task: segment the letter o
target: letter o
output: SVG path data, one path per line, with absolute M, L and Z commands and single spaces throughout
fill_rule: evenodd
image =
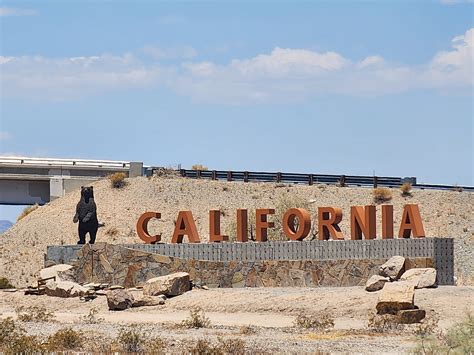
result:
M 147 244 L 153 244 L 160 241 L 161 239 L 161 235 L 159 235 L 151 236 L 148 231 L 148 224 L 151 219 L 154 218 L 160 219 L 161 218 L 161 214 L 156 212 L 144 212 L 146 213 L 142 214 L 137 222 L 136 228 L 138 236 L 142 240 Z
M 286 236 L 291 240 L 300 241 L 307 237 L 311 229 L 311 218 L 309 213 L 307 210 L 300 208 L 290 208 L 285 214 L 283 218 L 283 230 Z M 294 223 L 297 217 L 299 221 L 299 227 L 295 230 Z

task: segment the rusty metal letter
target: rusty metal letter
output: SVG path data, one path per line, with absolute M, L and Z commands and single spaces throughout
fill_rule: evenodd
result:
M 404 206 L 403 214 L 400 226 L 399 233 L 399 238 L 409 238 L 412 233 L 414 238 L 420 238 L 425 237 L 425 233 L 418 205 L 414 204 L 408 204 Z
M 266 217 L 270 214 L 274 214 L 276 210 L 272 209 L 257 209 L 256 212 L 256 241 L 261 242 L 266 242 L 267 240 L 268 232 L 267 228 L 271 228 L 275 227 L 273 222 L 268 222 Z
M 286 236 L 291 240 L 300 241 L 307 237 L 311 229 L 311 217 L 308 211 L 304 209 L 300 208 L 292 208 L 287 211 L 283 217 L 283 230 Z M 295 225 L 296 218 L 298 218 L 299 224 L 297 229 Z
M 382 205 L 382 239 L 393 239 L 394 235 L 394 231 L 393 210 L 393 205 Z
M 366 206 L 351 206 L 351 240 L 362 240 L 363 235 L 365 239 L 376 239 L 376 206 L 372 205 Z
M 339 240 L 344 240 L 343 235 L 338 224 L 342 219 L 342 209 L 333 207 L 318 207 L 318 216 L 319 240 L 327 240 L 331 237 L 332 239 Z
M 210 242 L 216 242 L 227 241 L 229 237 L 225 235 L 221 235 L 220 226 L 220 211 L 218 210 L 211 210 L 209 213 L 209 224 Z
M 248 240 L 248 213 L 246 209 L 237 209 L 237 233 L 236 240 L 239 242 L 247 242 Z
M 153 218 L 161 219 L 161 214 L 156 212 L 144 212 L 140 217 L 137 222 L 136 227 L 137 233 L 140 239 L 141 239 L 147 244 L 153 244 L 161 240 L 161 235 L 157 235 L 151 236 L 148 231 L 148 222 Z
M 170 243 L 183 243 L 183 238 L 186 234 L 190 243 L 199 243 L 200 241 L 196 226 L 194 221 L 193 216 L 191 211 L 180 211 L 178 215 L 173 235 Z

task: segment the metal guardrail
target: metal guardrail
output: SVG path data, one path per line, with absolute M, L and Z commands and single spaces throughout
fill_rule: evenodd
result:
M 240 181 L 247 182 L 262 182 L 285 183 L 291 183 L 311 185 L 316 184 L 330 184 L 344 186 L 374 187 L 383 187 L 396 188 L 407 182 L 412 184 L 412 188 L 425 189 L 452 190 L 474 191 L 474 186 L 468 186 L 447 185 L 431 184 L 418 184 L 415 177 L 395 177 L 373 176 L 338 175 L 293 173 L 271 172 L 230 171 L 206 170 L 196 170 L 180 169 L 178 171 L 182 177 L 193 178 L 201 178 L 215 180 Z M 160 168 L 150 168 L 157 171 Z
M 105 170 L 109 169 L 114 170 L 128 170 L 130 167 L 130 162 L 120 161 L 98 160 L 72 159 L 41 158 L 17 157 L 0 157 L 0 166 L 7 167 L 29 167 L 33 168 L 36 167 L 59 168 L 76 168 L 99 169 Z

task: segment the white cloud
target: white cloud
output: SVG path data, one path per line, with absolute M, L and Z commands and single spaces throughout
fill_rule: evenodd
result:
M 0 17 L 15 16 L 26 16 L 37 15 L 37 13 L 35 10 L 6 7 L 0 7 Z
M 474 29 L 470 29 L 462 35 L 453 38 L 451 48 L 433 55 L 432 59 L 423 65 L 413 66 L 393 63 L 377 54 L 358 60 L 351 60 L 338 53 L 332 52 L 321 53 L 305 49 L 276 48 L 269 53 L 260 54 L 246 59 L 235 59 L 223 65 L 210 61 L 185 61 L 177 65 L 169 64 L 131 54 L 119 56 L 106 55 L 55 59 L 42 57 L 0 57 L 1 82 L 4 96 L 15 96 L 54 100 L 66 100 L 111 90 L 148 88 L 160 85 L 198 101 L 234 104 L 260 102 L 274 102 L 303 100 L 320 95 L 334 94 L 358 96 L 376 96 L 422 89 L 448 91 L 455 90 L 466 90 L 471 93 L 474 81 L 473 73 Z M 144 51 L 155 58 L 166 57 L 162 49 L 154 47 L 145 47 Z M 194 52 L 187 53 L 192 57 Z
M 148 45 L 143 48 L 143 52 L 151 56 L 155 59 L 159 60 L 164 59 L 190 59 L 195 57 L 199 54 L 193 47 L 187 46 L 168 48 L 163 48 L 155 46 Z

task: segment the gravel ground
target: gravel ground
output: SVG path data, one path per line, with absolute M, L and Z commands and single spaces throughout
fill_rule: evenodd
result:
M 164 241 L 169 241 L 178 210 L 192 210 L 202 242 L 208 241 L 208 210 L 220 209 L 223 215 L 221 219 L 222 231 L 232 236 L 235 229 L 235 209 L 246 208 L 250 211 L 256 208 L 276 208 L 278 213 L 290 207 L 306 207 L 315 217 L 317 206 L 334 206 L 343 208 L 341 228 L 347 239 L 350 235 L 350 206 L 373 204 L 372 189 L 340 187 L 324 185 L 305 186 L 284 184 L 227 182 L 159 177 L 148 178 L 140 177 L 127 180 L 127 186 L 122 189 L 112 189 L 107 179 L 94 183 L 95 200 L 98 206 L 98 219 L 106 225 L 99 229 L 98 240 L 113 243 L 141 243 L 135 232 L 135 225 L 138 218 L 144 211 L 158 211 L 162 213 L 162 220 L 150 223 L 150 233 L 161 233 Z M 62 244 L 75 244 L 77 240 L 77 225 L 71 223 L 80 192 L 73 192 L 34 211 L 0 236 L 0 275 L 8 278 L 17 286 L 22 287 L 34 283 L 38 271 L 42 266 L 47 245 Z M 398 227 L 404 203 L 419 203 L 427 236 L 455 237 L 455 265 L 458 284 L 474 285 L 474 194 L 467 192 L 413 190 L 412 197 L 402 197 L 398 189 L 392 189 L 393 199 L 389 202 L 394 205 L 395 231 Z
M 336 353 L 408 353 L 417 343 L 409 327 L 405 331 L 382 334 L 374 333 L 367 328 L 368 314 L 374 310 L 378 293 L 366 293 L 361 286 L 342 288 L 261 288 L 194 290 L 169 300 L 162 306 L 135 308 L 120 312 L 108 312 L 105 296 L 86 303 L 76 299 L 64 299 L 45 296 L 26 296 L 19 292 L 14 293 L 0 292 L 0 319 L 16 315 L 15 308 L 19 306 L 41 306 L 54 313 L 57 322 L 38 323 L 28 322 L 22 324 L 30 334 L 46 337 L 65 327 L 71 327 L 99 340 L 95 341 L 105 344 L 109 340 L 116 338 L 121 327 L 140 323 L 144 333 L 164 339 L 172 352 L 181 352 L 201 338 L 216 343 L 221 339 L 242 339 L 250 352 L 283 353 L 314 353 L 318 351 Z M 446 329 L 462 319 L 469 312 L 474 312 L 474 287 L 446 287 L 416 290 L 415 304 L 427 311 L 428 317 L 432 317 L 434 310 L 440 319 L 439 328 Z M 335 327 L 330 333 L 293 327 L 293 321 L 299 313 L 321 315 L 323 311 L 335 319 Z M 188 310 L 194 307 L 202 308 L 211 322 L 211 328 L 191 329 L 176 328 L 176 325 L 189 316 Z M 80 319 L 92 309 L 99 311 L 96 317 L 105 319 L 98 324 L 91 324 Z M 252 325 L 250 334 L 242 334 L 242 326 Z

